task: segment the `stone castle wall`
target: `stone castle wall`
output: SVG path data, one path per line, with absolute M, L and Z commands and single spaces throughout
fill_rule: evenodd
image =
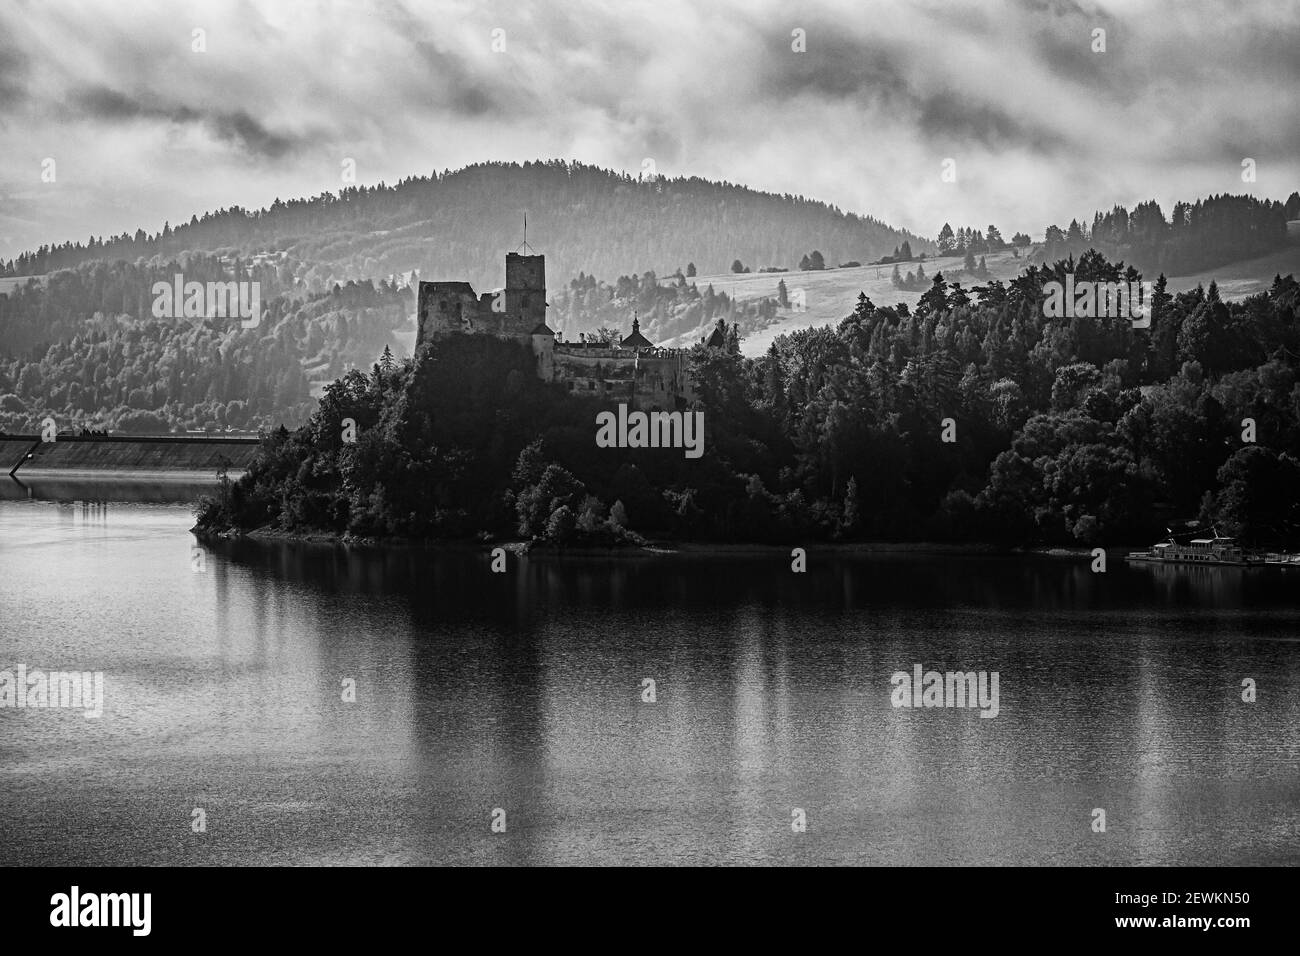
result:
M 420 281 L 417 290 L 417 347 L 445 334 L 489 334 L 531 345 L 539 379 L 564 385 L 572 394 L 626 402 L 641 410 L 685 408 L 695 398 L 685 351 L 653 347 L 638 349 L 580 343 L 558 342 L 545 323 L 546 297 L 544 256 L 528 256 L 509 253 L 506 259 L 506 286 L 501 290 L 477 295 L 468 283 L 456 281 Z

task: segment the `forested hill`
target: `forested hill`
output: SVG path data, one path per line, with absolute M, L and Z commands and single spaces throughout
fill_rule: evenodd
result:
M 935 243 L 821 202 L 695 178 L 648 180 L 581 164 L 557 160 L 531 163 L 485 163 L 450 172 L 406 179 L 393 186 L 351 187 L 305 200 L 277 201 L 257 212 L 237 207 L 206 214 L 152 236 L 141 229 L 134 234 L 45 247 L 3 264 L 4 275 L 40 275 L 90 260 L 171 257 L 187 251 L 242 255 L 279 251 L 311 271 L 306 280 L 379 278 L 418 269 L 426 277 L 464 279 L 485 290 L 503 283 L 503 255 L 521 244 L 523 213 L 528 212 L 530 244 L 547 255 L 547 268 L 557 287 L 578 274 L 619 275 L 653 269 L 665 274 L 693 263 L 702 274 L 725 272 L 737 258 L 756 271 L 767 266 L 791 268 L 812 250 L 819 250 L 829 262 L 877 259 L 907 240 L 915 252 L 932 251 Z

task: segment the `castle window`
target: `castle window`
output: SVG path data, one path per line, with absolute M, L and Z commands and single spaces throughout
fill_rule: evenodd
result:
M 440 311 L 446 312 L 448 308 L 448 300 L 444 299 L 440 300 L 439 307 Z
M 528 295 L 524 295 L 522 298 L 522 308 L 528 308 L 530 303 L 530 299 Z

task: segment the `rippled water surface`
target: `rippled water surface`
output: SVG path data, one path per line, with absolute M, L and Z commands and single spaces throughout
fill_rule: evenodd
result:
M 61 709 L 0 709 L 0 863 L 293 863 L 1294 864 L 1300 861 L 1300 571 L 1126 568 L 1115 554 L 1104 576 L 1072 559 L 881 554 L 833 557 L 811 550 L 807 574 L 792 574 L 787 554 L 511 559 L 507 574 L 492 574 L 486 549 L 455 552 L 345 550 L 322 546 L 245 544 L 195 549 L 187 505 L 0 500 L 0 666 L 104 672 L 107 690 L 101 719 Z M 974 709 L 892 708 L 890 674 L 928 669 L 998 671 L 999 716 L 986 720 Z M 1106 810 L 1107 833 L 1092 832 L 1093 808 Z M 1256 681 L 1258 701 L 1242 702 L 1242 679 Z M 505 810 L 506 833 L 491 832 L 493 808 Z M 192 832 L 193 810 L 204 808 L 207 833 Z M 792 832 L 793 809 L 806 812 L 807 832 Z M 356 703 L 344 703 L 343 680 L 355 681 Z M 642 701 L 645 680 L 654 680 L 655 703 Z

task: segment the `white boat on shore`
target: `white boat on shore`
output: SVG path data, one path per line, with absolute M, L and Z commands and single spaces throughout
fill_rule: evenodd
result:
M 1273 563 L 1264 556 L 1248 552 L 1236 543 L 1234 538 L 1216 535 L 1208 538 L 1198 538 L 1180 544 L 1171 532 L 1168 540 L 1154 545 L 1147 551 L 1132 552 L 1125 558 L 1129 562 L 1138 563 L 1223 565 L 1241 567 L 1261 567 Z

